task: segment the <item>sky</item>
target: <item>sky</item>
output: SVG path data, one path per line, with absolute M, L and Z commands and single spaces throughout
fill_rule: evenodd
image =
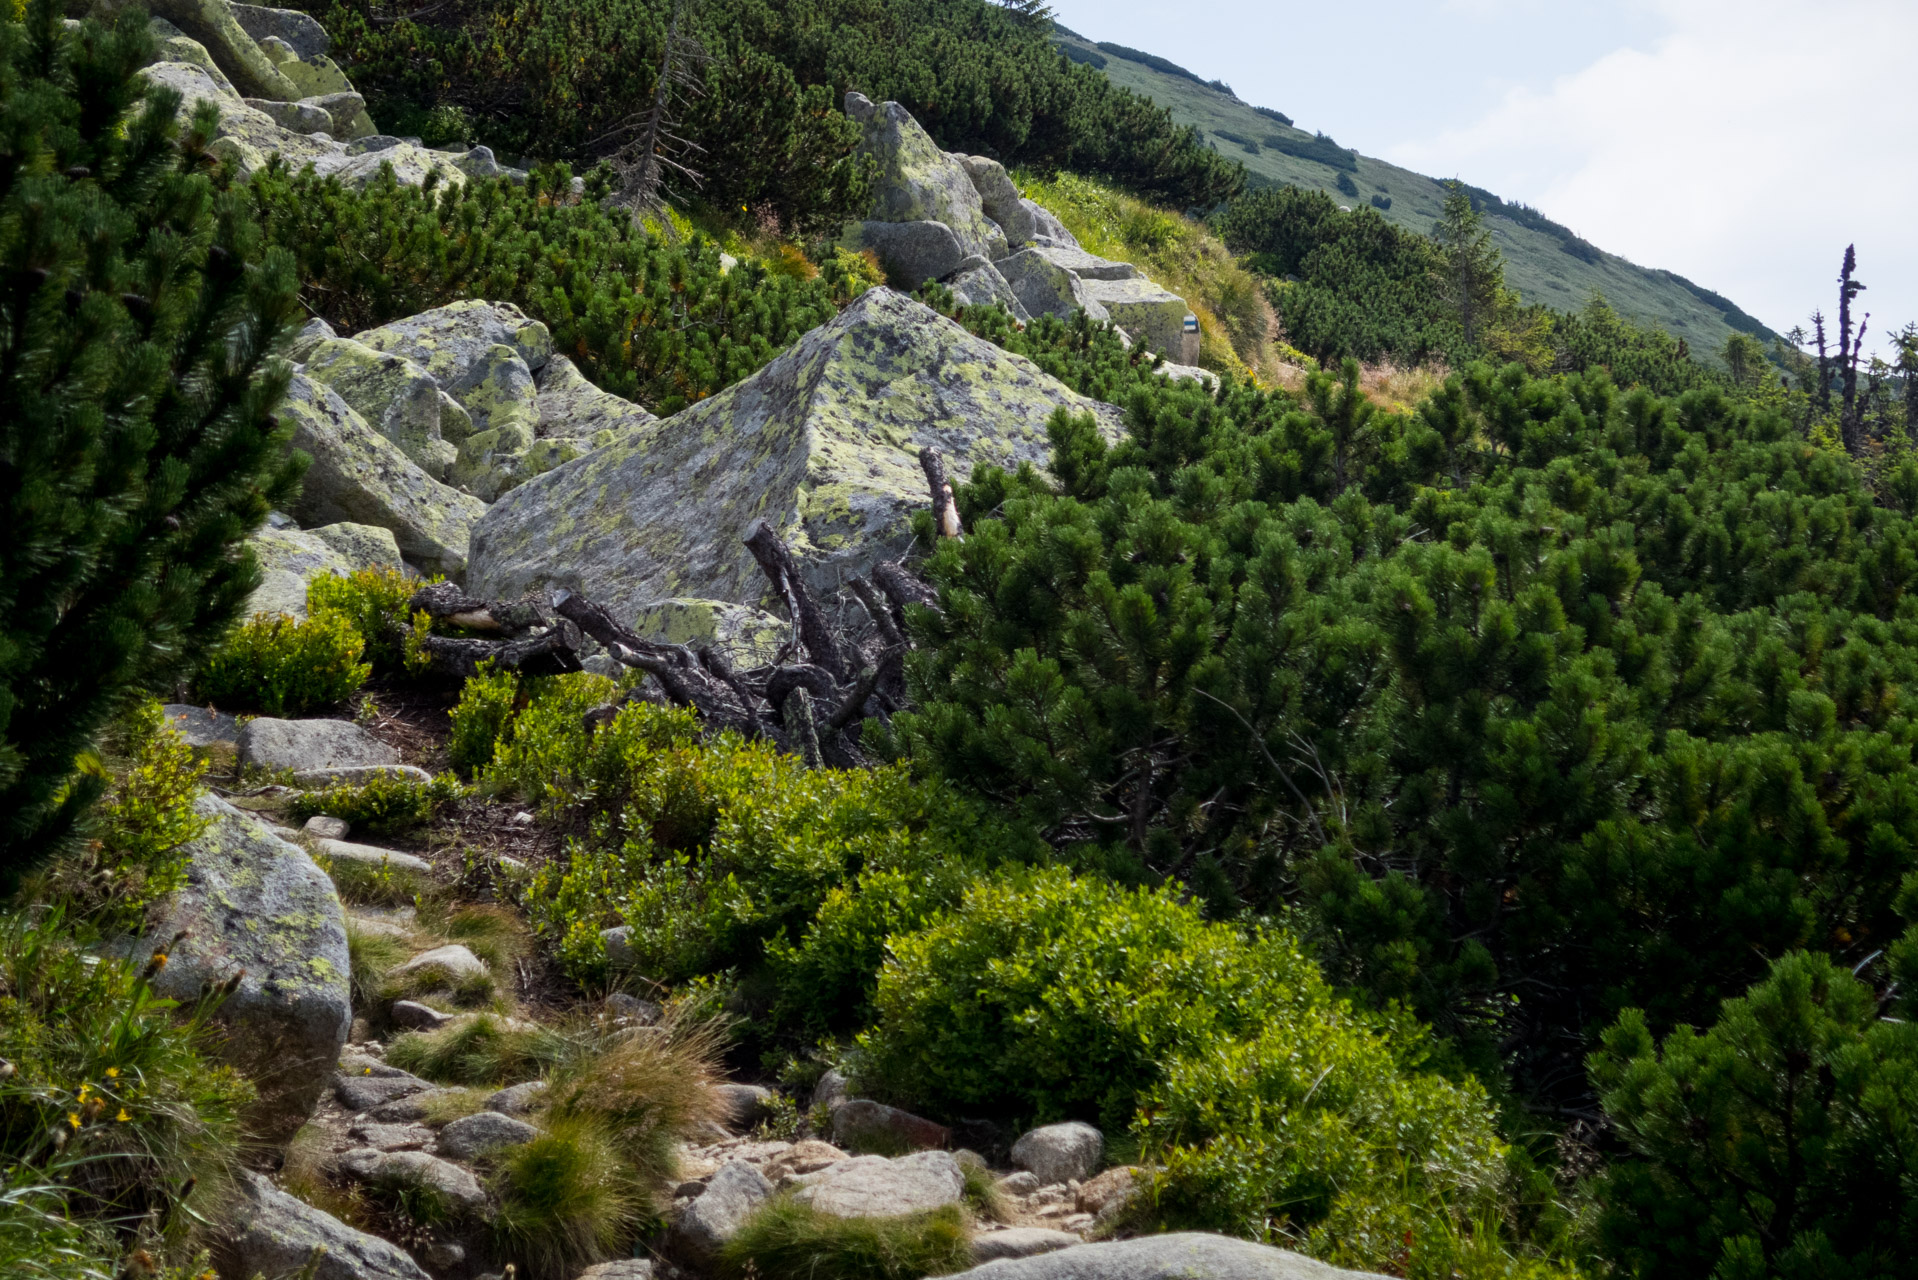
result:
M 1846 244 L 1857 246 L 1874 351 L 1886 334 L 1918 319 L 1918 0 L 1351 0 L 1307 5 L 1276 0 L 1052 0 L 1057 20 L 1090 39 L 1116 42 L 1167 57 L 1208 79 L 1224 79 L 1246 102 L 1278 109 L 1347 146 L 1439 178 L 1456 177 L 1537 208 L 1599 246 L 1645 266 L 1668 268 L 1728 297 L 1781 333 L 1805 321 L 1814 308 L 1835 312 L 1839 266 Z

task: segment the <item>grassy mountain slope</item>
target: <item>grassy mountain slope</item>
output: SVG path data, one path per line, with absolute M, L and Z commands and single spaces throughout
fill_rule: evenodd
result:
M 1356 208 L 1376 195 L 1391 199 L 1383 216 L 1414 231 L 1429 232 L 1441 209 L 1444 193 L 1438 181 L 1383 161 L 1350 153 L 1356 196 L 1339 190 L 1340 167 L 1281 151 L 1269 138 L 1301 150 L 1314 143 L 1315 134 L 1288 126 L 1210 84 L 1137 61 L 1061 28 L 1054 38 L 1073 60 L 1099 65 L 1109 79 L 1170 109 L 1178 122 L 1202 128 L 1221 154 L 1243 161 L 1254 182 L 1320 188 L 1342 203 Z M 1564 310 L 1578 309 L 1598 290 L 1626 319 L 1660 327 L 1683 339 L 1697 356 L 1712 360 L 1732 332 L 1741 329 L 1767 339 L 1771 333 L 1731 303 L 1668 272 L 1642 267 L 1592 246 L 1524 211 L 1486 207 L 1487 222 L 1506 258 L 1506 281 L 1529 301 Z

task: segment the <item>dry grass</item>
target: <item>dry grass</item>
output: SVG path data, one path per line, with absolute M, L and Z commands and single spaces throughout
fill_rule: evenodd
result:
M 1441 365 L 1402 368 L 1390 363 L 1362 366 L 1359 384 L 1361 390 L 1388 412 L 1411 412 L 1443 384 L 1450 371 Z M 1281 365 L 1272 379 L 1272 384 L 1295 393 L 1302 392 L 1310 370 L 1296 365 Z

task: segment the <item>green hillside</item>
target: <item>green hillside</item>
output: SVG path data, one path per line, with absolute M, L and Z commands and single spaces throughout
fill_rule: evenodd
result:
M 1114 84 L 1148 97 L 1171 111 L 1178 122 L 1201 128 L 1220 153 L 1243 162 L 1255 184 L 1279 184 L 1321 189 L 1349 207 L 1390 199 L 1383 216 L 1409 229 L 1428 233 L 1441 210 L 1444 192 L 1436 179 L 1334 146 L 1310 132 L 1293 127 L 1161 58 L 1148 65 L 1138 52 L 1101 44 L 1061 28 L 1053 37 L 1072 60 L 1098 67 Z M 1499 203 L 1491 193 L 1475 191 L 1507 262 L 1505 278 L 1526 300 L 1566 311 L 1582 306 L 1596 289 L 1627 319 L 1665 329 L 1685 341 L 1696 355 L 1712 359 L 1735 329 L 1769 339 L 1771 332 L 1728 300 L 1669 272 L 1646 268 L 1601 250 L 1530 210 Z M 1342 173 L 1358 194 L 1339 188 Z

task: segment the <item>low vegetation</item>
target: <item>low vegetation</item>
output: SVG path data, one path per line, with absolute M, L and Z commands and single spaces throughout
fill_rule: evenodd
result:
M 891 1218 L 845 1218 L 819 1211 L 783 1196 L 754 1214 L 725 1248 L 721 1260 L 721 1274 L 741 1280 L 811 1280 L 825 1273 L 848 1280 L 911 1280 L 965 1270 L 969 1263 L 969 1234 L 963 1210 L 954 1206 Z

